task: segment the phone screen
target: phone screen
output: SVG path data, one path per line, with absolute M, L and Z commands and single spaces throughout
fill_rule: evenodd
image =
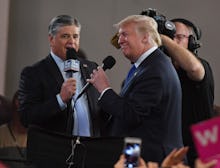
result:
M 126 161 L 125 162 L 125 167 L 127 168 L 131 168 L 138 167 L 139 163 L 138 162 L 140 156 L 141 150 L 141 143 L 140 139 L 131 138 L 133 139 L 128 138 L 126 139 L 125 140 L 124 153 Z

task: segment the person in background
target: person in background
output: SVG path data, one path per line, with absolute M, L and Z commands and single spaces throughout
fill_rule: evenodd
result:
M 0 126 L 0 160 L 2 159 L 3 162 L 10 167 L 30 167 L 27 164 L 26 160 L 26 156 L 27 136 L 27 132 L 26 127 L 25 129 L 20 121 L 20 119 L 17 109 L 18 111 L 19 106 L 18 97 L 18 92 L 16 92 L 13 97 L 12 102 L 12 107 L 10 113 L 10 121 L 7 123 Z
M 210 118 L 214 116 L 213 108 L 214 96 L 214 82 L 213 77 L 212 70 L 208 62 L 204 59 L 198 56 L 198 52 L 197 50 L 200 46 L 199 40 L 201 37 L 201 33 L 200 29 L 191 22 L 185 19 L 179 18 L 172 20 L 176 27 L 176 32 L 173 39 L 161 34 L 162 43 L 165 47 L 169 55 L 178 74 L 181 83 L 182 91 L 182 130 L 183 140 L 184 146 L 189 146 L 189 152 L 187 153 L 187 157 L 189 166 L 193 168 L 195 160 L 198 156 L 195 147 L 193 143 L 192 136 L 190 130 L 191 125 Z
M 162 168 L 170 168 L 181 164 L 185 167 L 189 167 L 187 166 L 182 164 L 186 154 L 188 150 L 188 147 L 183 147 L 179 149 L 175 149 L 169 153 L 166 157 L 162 162 L 161 165 L 160 165 L 156 162 L 150 162 L 152 161 L 146 162 L 145 162 L 141 156 L 139 159 L 139 166 L 136 168 L 159 168 L 159 166 Z M 125 158 L 126 157 L 122 154 L 117 162 L 114 164 L 114 168 L 124 168 Z
M 9 122 L 10 118 L 11 106 L 11 101 L 8 100 L 5 96 L 1 95 L 0 96 L 0 125 L 4 124 L 8 122 Z
M 183 147 L 179 149 L 174 149 L 163 161 L 161 165 L 160 165 L 156 162 L 145 162 L 141 156 L 139 159 L 139 165 L 137 168 L 175 168 L 190 168 L 189 166 L 183 163 L 184 161 L 185 156 L 188 151 L 188 147 Z M 195 161 L 195 168 L 213 168 L 217 163 L 217 161 L 216 160 L 212 160 L 206 163 L 202 162 L 198 157 Z M 124 168 L 125 159 L 124 155 L 121 155 L 118 161 L 114 164 L 114 168 Z
M 172 64 L 169 59 L 158 47 L 162 43 L 157 28 L 157 24 L 154 19 L 147 16 L 135 15 L 130 15 L 115 25 L 118 29 L 118 42 L 124 55 L 133 65 L 122 89 L 120 95 L 119 95 L 111 88 L 106 74 L 101 67 L 93 71 L 91 78 L 86 81 L 90 82 L 101 94 L 98 102 L 104 114 L 109 116 L 109 119 L 104 130 L 107 136 L 126 136 L 141 137 L 143 144 L 142 155 L 144 160 L 149 161 L 161 162 L 167 154 L 175 148 L 179 148 L 183 146 L 182 142 L 181 127 L 181 86 L 176 72 Z
M 99 114 L 99 108 L 97 104 L 99 94 L 95 88 L 91 87 L 75 102 L 76 98 L 92 72 L 97 66 L 97 64 L 88 60 L 77 57 L 76 62 L 78 66 L 72 77 L 66 77 L 67 74 L 64 70 L 64 65 L 67 58 L 66 54 L 68 48 L 74 49 L 77 52 L 79 50 L 81 25 L 77 19 L 67 15 L 59 15 L 52 19 L 49 25 L 48 34 L 48 38 L 50 46 L 50 52 L 48 56 L 32 66 L 25 67 L 22 71 L 20 76 L 19 93 L 20 108 L 19 109 L 22 123 L 27 127 L 31 125 L 36 125 L 44 129 L 55 132 L 79 136 L 84 136 L 88 137 L 93 136 L 100 136 L 100 128 L 101 118 Z

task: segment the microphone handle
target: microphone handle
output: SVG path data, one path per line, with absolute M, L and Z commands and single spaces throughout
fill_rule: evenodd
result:
M 87 89 L 88 88 L 90 87 L 91 83 L 87 82 L 83 87 L 81 91 L 78 95 L 76 99 L 75 98 L 75 102 L 78 100 Z
M 69 71 L 67 72 L 66 73 L 66 77 L 67 79 L 73 77 L 73 75 L 74 71 Z

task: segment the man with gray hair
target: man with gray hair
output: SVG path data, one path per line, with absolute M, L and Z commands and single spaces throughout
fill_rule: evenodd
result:
M 142 156 L 145 161 L 153 161 L 161 163 L 165 156 L 171 152 L 175 148 L 179 148 L 183 146 L 182 142 L 181 127 L 181 86 L 176 72 L 169 58 L 157 47 L 161 45 L 161 40 L 157 30 L 157 23 L 151 18 L 147 16 L 133 15 L 125 18 L 116 25 L 118 29 L 118 43 L 125 57 L 133 64 L 132 69 L 129 73 L 124 85 L 119 96 L 112 88 L 111 88 L 106 74 L 100 66 L 97 70 L 93 70 L 93 73 L 88 81 L 95 86 L 101 94 L 99 98 L 99 104 L 105 114 L 109 115 L 109 122 L 106 123 L 105 133 L 110 136 L 127 136 L 140 137 L 143 143 L 142 147 Z
M 92 72 L 98 65 L 95 63 L 78 57 L 78 68 L 72 77 L 67 77 L 64 69 L 64 65 L 67 58 L 67 48 L 74 48 L 76 52 L 79 50 L 80 36 L 81 25 L 77 19 L 67 15 L 59 15 L 51 20 L 49 27 L 49 33 L 48 37 L 50 46 L 50 54 L 45 58 L 32 66 L 29 66 L 23 69 L 20 79 L 19 94 L 21 121 L 26 127 L 30 125 L 36 125 L 48 130 L 63 133 L 67 133 L 72 135 L 89 137 L 92 136 L 100 136 L 100 121 L 101 121 L 97 104 L 99 94 L 95 88 L 91 86 L 76 102 L 75 100 L 77 96 L 86 82 L 86 80 Z

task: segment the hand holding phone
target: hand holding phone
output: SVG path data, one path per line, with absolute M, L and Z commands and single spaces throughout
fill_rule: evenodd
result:
M 134 168 L 139 166 L 139 159 L 141 152 L 141 144 L 142 142 L 140 138 L 130 137 L 126 137 L 124 140 L 124 150 L 123 152 L 125 156 L 125 163 L 124 163 L 126 168 Z

